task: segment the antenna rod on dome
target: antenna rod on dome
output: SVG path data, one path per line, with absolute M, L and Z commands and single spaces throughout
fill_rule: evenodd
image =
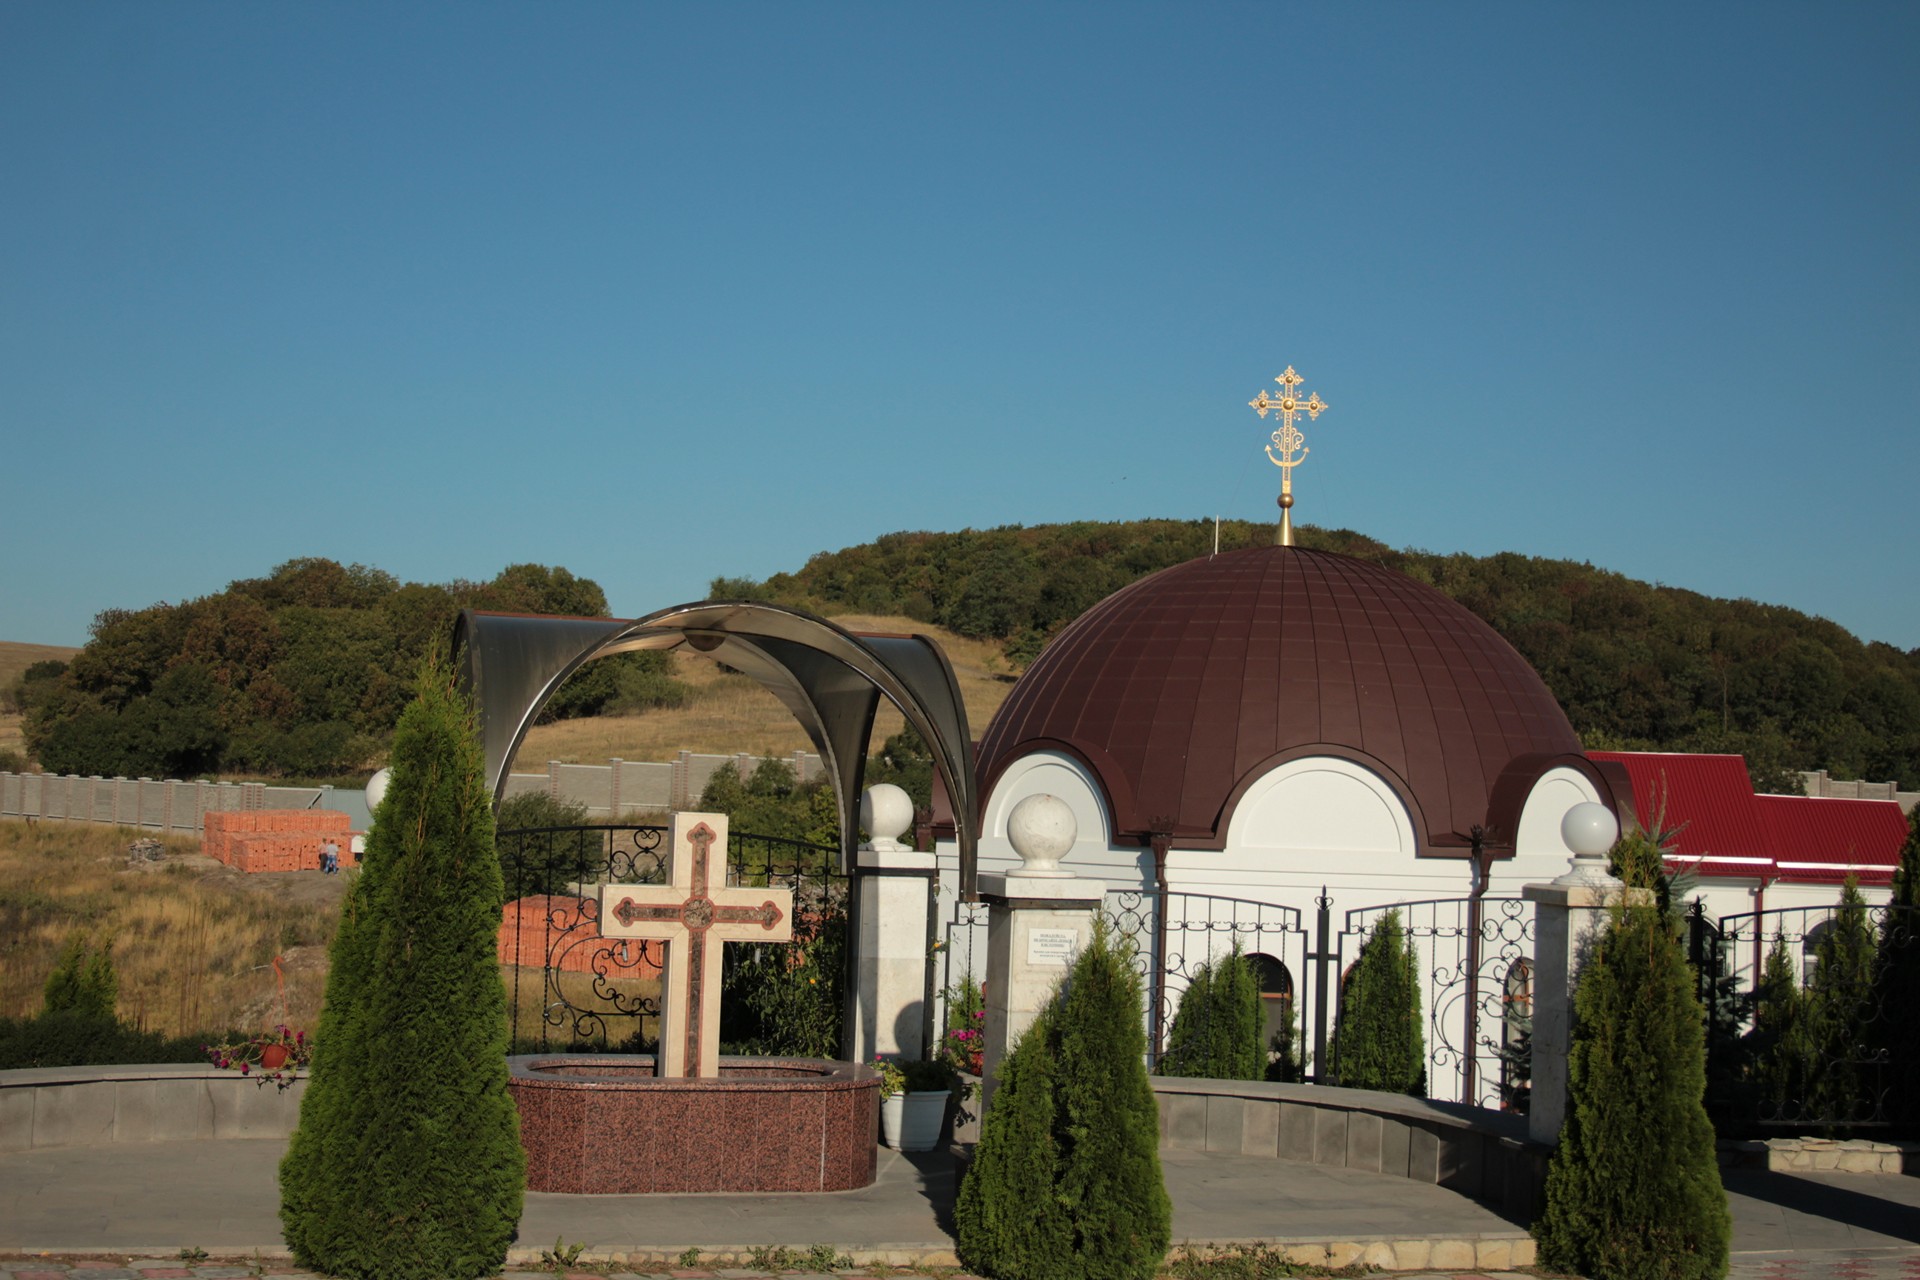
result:
M 1248 403 L 1263 420 L 1271 409 L 1282 424 L 1272 433 L 1266 452 L 1270 460 L 1283 471 L 1282 491 L 1277 501 L 1282 516 L 1276 532 L 1275 545 L 1294 546 L 1290 511 L 1293 504 L 1291 485 L 1292 469 L 1300 464 L 1308 452 L 1301 432 L 1295 425 L 1296 416 L 1304 411 L 1311 422 L 1329 406 L 1315 393 L 1303 400 L 1297 397 L 1297 386 L 1305 380 L 1289 365 L 1283 374 L 1274 380 L 1282 385 L 1282 395 L 1273 398 L 1263 389 L 1257 398 Z

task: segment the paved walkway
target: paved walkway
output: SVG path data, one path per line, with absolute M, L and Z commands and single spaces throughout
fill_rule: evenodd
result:
M 63 1280 L 134 1280 L 213 1273 L 177 1260 L 181 1250 L 204 1250 L 215 1258 L 285 1258 L 277 1215 L 276 1168 L 285 1140 L 233 1140 L 76 1147 L 0 1156 L 0 1280 L 27 1280 L 36 1273 L 58 1271 Z M 910 1156 L 882 1149 L 877 1182 L 864 1190 L 826 1195 L 574 1196 L 529 1193 L 512 1265 L 531 1266 L 556 1239 L 644 1275 L 695 1248 L 703 1261 L 738 1259 L 710 1275 L 769 1274 L 747 1266 L 751 1249 L 784 1246 L 798 1254 L 820 1245 L 869 1265 L 953 1266 L 950 1221 L 955 1182 L 952 1160 L 942 1152 Z M 1407 1247 L 1477 1245 L 1482 1252 L 1401 1256 L 1401 1270 L 1483 1274 L 1504 1270 L 1504 1243 L 1525 1239 L 1523 1228 L 1473 1200 L 1405 1179 L 1243 1157 L 1163 1151 L 1176 1243 L 1241 1242 Z M 1735 1224 L 1735 1273 L 1744 1280 L 1920 1280 L 1920 1178 L 1861 1174 L 1789 1175 L 1737 1170 L 1726 1177 Z M 49 1262 L 109 1255 L 121 1265 L 113 1273 Z M 124 1260 L 133 1254 L 150 1260 L 131 1271 Z M 21 1255 L 51 1254 L 29 1265 Z M 283 1260 L 269 1273 L 291 1273 Z

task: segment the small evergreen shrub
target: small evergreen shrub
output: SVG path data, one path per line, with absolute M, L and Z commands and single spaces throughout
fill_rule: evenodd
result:
M 1140 980 L 1125 950 L 1097 920 L 1090 943 L 1077 958 L 1059 992 L 1000 1068 L 999 1085 L 955 1210 L 959 1252 L 967 1267 L 999 1280 L 1151 1280 L 1170 1243 L 1171 1213 L 1158 1158 L 1157 1109 L 1145 1068 Z
M 1229 954 L 1217 961 L 1202 963 L 1196 970 L 1178 1008 L 1169 1035 L 1169 1049 L 1157 1065 L 1160 1075 L 1243 1080 L 1263 1079 L 1268 1066 L 1267 1054 L 1261 1042 L 1264 1024 L 1257 978 L 1236 936 Z
M 113 1021 L 117 1015 L 118 979 L 111 955 L 112 941 L 108 940 L 95 947 L 90 937 L 82 933 L 71 933 L 67 938 L 54 968 L 43 986 L 43 1008 L 46 1013 L 74 1012 L 97 1020 Z
M 1329 1050 L 1337 1083 L 1344 1087 L 1425 1096 L 1425 1049 L 1421 1020 L 1418 957 L 1403 927 L 1398 907 L 1380 915 L 1363 947 L 1343 989 L 1338 1020 Z
M 1543 1214 L 1533 1227 L 1542 1266 L 1602 1280 L 1719 1280 L 1727 1274 L 1730 1218 L 1716 1160 L 1715 1136 L 1702 1101 L 1705 1084 L 1704 1016 L 1682 946 L 1666 914 L 1655 904 L 1615 907 L 1582 968 L 1575 999 L 1575 1022 L 1569 1055 L 1567 1117 L 1549 1165 Z
M 469 709 L 442 662 L 426 664 L 393 739 L 391 785 L 375 816 L 361 873 L 349 888 L 330 958 L 325 1004 L 298 1127 L 280 1168 L 281 1216 L 286 1240 L 301 1266 L 356 1280 L 469 1280 L 498 1271 L 517 1229 L 524 1191 L 524 1162 L 514 1105 L 508 1092 L 506 1002 L 495 951 L 503 894 L 490 804 Z

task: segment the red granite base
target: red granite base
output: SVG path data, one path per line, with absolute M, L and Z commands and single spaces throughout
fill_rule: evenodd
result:
M 866 1065 L 793 1058 L 722 1057 L 719 1078 L 656 1080 L 649 1055 L 535 1055 L 510 1058 L 510 1088 L 519 1110 L 529 1190 L 577 1194 L 615 1194 L 850 1190 L 872 1184 L 875 1174 L 879 1077 Z

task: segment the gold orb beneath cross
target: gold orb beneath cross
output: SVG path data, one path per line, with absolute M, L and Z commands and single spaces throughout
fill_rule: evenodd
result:
M 1290 493 L 1283 493 L 1277 500 L 1277 505 L 1284 509 L 1287 509 L 1294 505 L 1294 496 Z

